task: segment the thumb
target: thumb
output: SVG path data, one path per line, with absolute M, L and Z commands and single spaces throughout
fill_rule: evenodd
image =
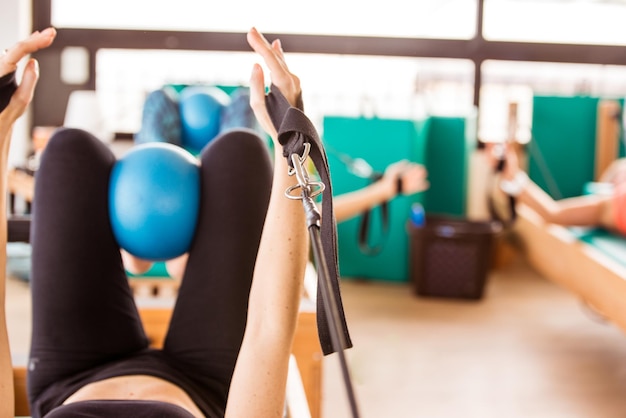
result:
M 260 65 L 254 64 L 250 80 L 250 105 L 261 127 L 274 139 L 276 139 L 277 134 L 267 110 L 265 99 L 266 97 L 263 71 Z
M 10 103 L 6 110 L 9 114 L 9 117 L 14 121 L 22 115 L 33 98 L 34 92 L 39 76 L 39 69 L 38 62 L 34 59 L 30 59 L 26 65 L 23 74 L 21 82 L 11 99 Z

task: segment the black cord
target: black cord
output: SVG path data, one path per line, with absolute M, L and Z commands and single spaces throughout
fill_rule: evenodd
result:
M 369 243 L 370 228 L 371 224 L 370 220 L 372 215 L 373 209 L 369 208 L 362 213 L 358 232 L 358 246 L 360 251 L 364 254 L 370 256 L 375 256 L 381 252 L 388 237 L 389 229 L 389 201 L 386 201 L 380 204 L 381 222 L 381 237 L 379 243 L 375 245 Z M 370 177 L 372 183 L 379 181 L 383 178 L 383 173 L 376 173 Z
M 308 189 L 304 188 L 302 190 L 303 194 L 302 199 L 307 221 L 315 264 L 318 272 L 318 288 L 322 296 L 323 306 L 327 318 L 332 318 L 329 322 L 329 332 L 333 347 L 346 347 L 346 343 L 344 333 L 340 331 L 341 327 L 340 316 L 332 288 L 328 266 L 324 254 L 324 250 L 320 232 L 320 224 L 321 216 L 318 211 L 317 206 L 309 195 Z M 345 356 L 344 350 L 337 350 L 345 388 L 353 418 L 360 417 L 357 402 Z

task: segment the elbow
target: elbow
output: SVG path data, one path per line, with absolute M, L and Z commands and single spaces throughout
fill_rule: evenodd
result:
M 291 347 L 292 342 L 295 335 L 297 315 L 292 318 L 279 320 L 267 318 L 248 318 L 248 322 L 246 326 L 245 335 L 245 339 L 252 342 L 254 346 L 261 347 Z
M 543 218 L 546 223 L 559 224 L 563 223 L 562 222 L 562 218 L 559 211 L 550 210 L 546 210 L 542 212 L 544 213 L 540 213 L 541 217 Z

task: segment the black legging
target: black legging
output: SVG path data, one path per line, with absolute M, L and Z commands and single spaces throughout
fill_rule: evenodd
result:
M 107 207 L 109 175 L 116 159 L 107 146 L 86 132 L 74 129 L 62 129 L 55 134 L 45 149 L 36 177 L 32 233 L 32 282 L 33 330 L 28 379 L 31 406 L 46 388 L 58 381 L 102 365 L 146 350 L 148 344 L 120 256 L 120 249 L 113 235 Z M 218 394 L 225 403 L 232 374 L 244 332 L 251 279 L 269 198 L 272 172 L 268 150 L 260 138 L 249 131 L 231 131 L 210 143 L 201 153 L 201 205 L 196 233 L 190 249 L 188 262 L 161 355 L 201 387 Z

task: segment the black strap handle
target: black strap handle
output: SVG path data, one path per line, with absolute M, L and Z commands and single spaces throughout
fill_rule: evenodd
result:
M 382 251 L 389 229 L 389 201 L 384 201 L 380 206 L 381 220 L 382 228 L 380 242 L 375 245 L 370 245 L 370 219 L 372 215 L 372 209 L 367 209 L 362 213 L 359 226 L 358 237 L 358 247 L 362 253 L 370 256 L 374 256 L 378 254 Z M 382 179 L 383 175 L 382 173 L 375 173 L 370 178 L 373 183 Z
M 372 214 L 372 209 L 365 210 L 361 216 L 358 234 L 358 242 L 359 248 L 362 253 L 370 256 L 374 256 L 380 253 L 384 247 L 384 244 L 388 236 L 390 225 L 390 200 L 386 200 L 380 204 L 381 222 L 381 238 L 379 244 L 374 246 L 369 243 L 370 225 L 370 218 Z M 400 174 L 396 180 L 396 195 L 403 193 L 403 184 L 402 177 Z M 374 173 L 370 178 L 372 182 L 380 181 L 383 177 L 382 173 Z
M 321 141 L 313 124 L 303 113 L 303 107 L 301 98 L 298 99 L 297 107 L 292 107 L 286 99 L 273 84 L 266 98 L 266 103 L 270 117 L 278 132 L 278 141 L 283 147 L 283 154 L 292 168 L 291 154 L 303 155 L 305 142 L 310 144 L 310 150 L 309 154 L 322 181 L 326 187 L 322 195 L 322 210 L 321 237 L 324 249 L 324 258 L 328 267 L 332 289 L 340 317 L 341 331 L 344 335 L 345 347 L 333 347 L 329 327 L 329 319 L 326 315 L 320 290 L 318 285 L 317 313 L 318 332 L 321 346 L 325 355 L 352 347 L 352 343 L 348 331 L 341 299 L 338 268 L 336 224 L 332 204 L 332 187 L 326 154 Z
M 9 104 L 11 99 L 17 88 L 17 85 L 15 75 L 15 71 L 0 77 L 0 112 L 4 110 Z
M 498 212 L 493 198 L 493 194 L 489 192 L 487 202 L 491 218 L 501 224 L 506 230 L 512 227 L 517 218 L 517 213 L 516 208 L 517 200 L 515 196 L 507 195 L 507 200 L 509 213 L 509 217 L 507 218 L 502 217 Z M 496 178 L 498 174 L 502 173 L 506 166 L 506 161 L 503 157 L 498 160 L 497 166 L 494 169 L 493 178 Z

